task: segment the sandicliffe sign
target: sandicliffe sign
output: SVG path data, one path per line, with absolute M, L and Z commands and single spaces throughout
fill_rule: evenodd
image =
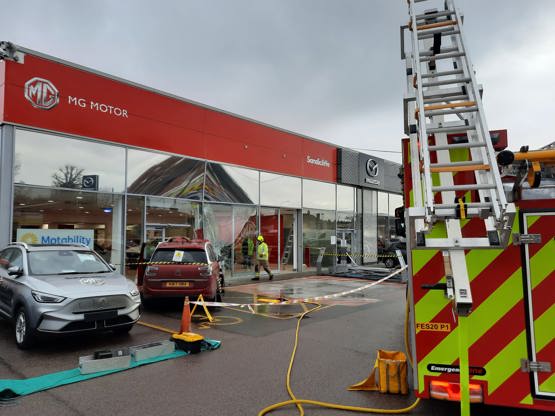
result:
M 34 229 L 18 228 L 16 237 L 18 242 L 23 242 L 29 244 L 45 244 L 49 245 L 66 244 L 85 245 L 93 249 L 94 247 L 94 230 L 88 229 Z

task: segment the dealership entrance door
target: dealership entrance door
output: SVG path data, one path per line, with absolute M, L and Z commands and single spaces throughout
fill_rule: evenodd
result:
M 297 257 L 297 231 L 297 219 L 299 214 L 296 209 L 262 207 L 260 210 L 260 231 L 269 247 L 269 263 L 272 270 L 288 272 L 296 271 L 298 262 Z

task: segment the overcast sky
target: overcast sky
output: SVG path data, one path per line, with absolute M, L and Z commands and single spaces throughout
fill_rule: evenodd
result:
M 0 27 L 0 40 L 4 40 L 218 108 L 322 140 L 351 148 L 399 151 L 403 128 L 402 100 L 405 90 L 404 65 L 400 58 L 399 27 L 409 21 L 405 0 L 195 0 L 52 0 L 46 1 L 0 0 L 3 18 Z M 510 147 L 514 149 L 526 144 L 536 148 L 554 141 L 555 97 L 555 0 L 458 0 L 457 5 L 465 15 L 465 32 L 478 80 L 484 87 L 484 104 L 490 129 L 508 128 Z M 399 161 L 399 154 L 370 152 L 388 159 Z

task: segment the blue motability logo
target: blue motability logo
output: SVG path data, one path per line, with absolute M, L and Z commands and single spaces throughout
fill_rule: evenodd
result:
M 41 236 L 41 244 L 55 245 L 60 244 L 83 244 L 90 247 L 91 238 L 82 236 L 67 236 L 59 237 L 61 236 L 56 237 L 50 236 Z

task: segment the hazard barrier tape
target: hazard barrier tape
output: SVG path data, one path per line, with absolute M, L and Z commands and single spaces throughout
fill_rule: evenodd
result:
M 349 256 L 352 258 L 386 258 L 388 257 L 393 258 L 397 258 L 398 256 L 394 254 L 380 254 L 366 253 L 368 254 L 360 253 L 325 253 L 322 255 L 327 256 L 342 257 Z
M 354 293 L 362 291 L 381 283 L 406 270 L 407 266 L 401 268 L 378 280 L 358 288 L 353 289 L 333 294 L 307 298 L 302 298 L 276 302 L 271 304 L 272 306 L 305 303 L 311 303 L 331 299 L 348 295 Z M 268 302 L 256 303 L 241 303 L 219 302 L 212 302 L 200 301 L 191 301 L 190 304 L 220 307 L 233 307 L 246 308 L 254 313 L 253 307 L 264 306 L 269 306 Z
M 193 265 L 206 266 L 210 265 L 208 263 L 198 262 L 186 262 L 170 261 L 168 262 L 144 262 L 126 263 L 127 266 L 134 265 Z

